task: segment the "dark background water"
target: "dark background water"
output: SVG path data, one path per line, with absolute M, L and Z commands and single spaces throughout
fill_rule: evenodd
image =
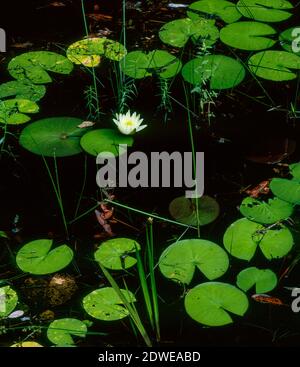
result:
M 205 151 L 205 192 L 217 199 L 221 207 L 221 215 L 215 222 L 202 230 L 202 237 L 221 244 L 224 231 L 229 224 L 241 216 L 237 208 L 243 197 L 239 190 L 246 186 L 274 176 L 274 165 L 261 164 L 248 160 L 247 156 L 265 157 L 270 151 L 272 156 L 283 153 L 286 139 L 295 142 L 296 147 L 284 163 L 299 161 L 299 120 L 287 118 L 287 112 L 267 111 L 266 107 L 236 92 L 219 96 L 212 125 L 208 126 L 195 119 L 192 123 L 199 126 L 194 132 L 197 151 Z M 183 304 L 183 290 L 158 276 L 163 331 L 163 344 L 210 345 L 298 345 L 300 328 L 299 315 L 293 313 L 288 306 L 277 307 L 251 302 L 247 316 L 232 326 L 212 329 L 202 327 L 187 316 Z M 59 242 L 64 241 L 65 237 L 58 206 L 42 159 L 22 149 L 14 138 L 9 138 L 14 156 L 3 156 L 0 162 L 0 229 L 11 232 L 16 214 L 21 218 L 17 226 L 21 228 L 18 238 L 14 238 L 11 249 L 15 252 L 20 247 L 18 240 L 26 241 L 51 235 Z M 6 30 L 8 38 L 8 51 L 0 64 L 1 82 L 11 80 L 5 66 L 11 58 L 23 52 L 34 50 L 49 50 L 59 52 L 72 43 L 82 38 L 84 34 L 80 1 L 66 1 L 64 7 L 46 6 L 50 1 L 9 1 L 0 15 L 0 26 Z M 187 116 L 184 110 L 175 104 L 167 122 L 163 123 L 163 113 L 156 110 L 160 102 L 155 79 L 150 78 L 138 83 L 139 94 L 130 107 L 141 114 L 149 127 L 136 136 L 135 149 L 147 152 L 156 151 L 182 151 L 191 150 L 187 127 Z M 80 291 L 75 300 L 55 310 L 57 317 L 67 315 L 80 318 L 80 301 L 83 296 L 96 287 L 105 283 L 92 259 L 92 253 L 97 242 L 93 236 L 100 230 L 92 213 L 70 227 L 71 236 L 69 242 L 76 247 L 76 261 L 79 268 L 73 266 L 68 270 L 77 277 Z M 76 68 L 71 76 L 54 76 L 54 83 L 47 85 L 47 95 L 39 102 L 40 112 L 34 119 L 55 116 L 73 116 L 85 119 L 87 115 L 83 94 L 85 87 L 92 82 L 87 74 Z M 155 2 L 143 1 L 143 12 L 129 10 L 127 15 L 135 28 L 128 29 L 128 50 L 133 49 L 136 42 L 143 48 L 163 47 L 157 36 L 151 45 L 140 39 L 156 34 L 162 23 L 150 23 L 151 18 L 162 22 L 184 16 L 182 11 L 159 11 L 168 1 Z M 174 197 L 182 195 L 184 191 L 177 189 L 130 189 L 116 191 L 118 201 L 151 212 L 155 212 L 168 217 L 168 204 Z M 72 219 L 83 181 L 85 159 L 83 155 L 58 160 L 63 200 L 67 217 Z M 135 340 L 127 330 L 128 322 L 108 324 L 96 321 L 92 329 L 110 332 L 107 338 L 88 338 L 86 345 L 109 343 L 114 345 L 135 344 Z M 113 32 L 110 38 L 119 39 L 121 24 L 121 1 L 90 1 L 85 2 L 87 13 L 93 12 L 94 6 L 99 5 L 101 13 L 111 16 L 113 20 L 99 22 L 97 29 L 108 27 Z M 298 82 L 274 84 L 264 81 L 264 87 L 273 98 L 275 106 L 287 106 L 295 97 Z M 100 90 L 102 108 L 105 113 L 100 122 L 103 127 L 111 127 L 111 113 L 115 108 L 115 101 L 108 83 L 106 66 L 102 66 L 96 71 L 106 87 Z M 143 243 L 145 218 L 117 211 L 117 215 L 139 229 L 135 231 L 121 225 L 113 226 L 114 231 L 120 236 L 129 236 Z M 91 207 L 98 195 L 95 181 L 96 169 L 94 158 L 87 157 L 87 182 L 80 212 Z M 154 225 L 157 256 L 183 230 L 159 223 Z M 297 266 L 288 279 L 284 280 L 275 293 L 287 303 L 291 301 L 290 294 L 282 287 L 300 285 Z M 264 93 L 249 77 L 239 89 L 250 96 L 260 97 Z M 234 283 L 236 274 L 246 266 L 243 262 L 231 260 L 231 269 L 223 280 Z M 183 101 L 182 85 L 177 80 L 172 90 L 173 96 Z M 289 263 L 290 259 L 272 263 L 271 268 L 280 272 Z M 13 275 L 18 273 L 9 262 L 0 273 Z M 265 261 L 257 255 L 255 265 L 267 266 Z M 31 46 L 25 49 L 13 45 L 30 41 Z M 204 281 L 198 273 L 190 287 Z M 219 137 L 228 139 L 229 143 L 220 143 Z M 279 338 L 286 331 L 290 333 L 283 338 Z M 219 52 L 229 52 L 220 46 Z M 40 312 L 42 308 L 37 307 L 33 312 Z M 298 23 L 295 16 L 290 22 Z M 186 237 L 194 237 L 192 231 Z M 53 169 L 53 162 L 49 159 L 49 163 Z M 3 344 L 8 340 L 2 337 Z

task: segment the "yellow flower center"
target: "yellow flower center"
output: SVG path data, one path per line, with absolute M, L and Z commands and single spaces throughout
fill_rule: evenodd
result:
M 128 120 L 125 122 L 126 126 L 130 127 L 134 125 L 133 121 L 132 120 Z

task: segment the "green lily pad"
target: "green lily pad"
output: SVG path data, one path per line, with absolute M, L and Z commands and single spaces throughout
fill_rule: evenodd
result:
M 65 57 L 59 54 L 53 52 L 45 51 L 34 51 L 22 54 L 14 58 L 9 62 L 8 66 L 8 70 L 11 76 L 18 80 L 22 80 L 27 79 L 36 84 L 43 84 L 48 83 L 52 81 L 52 79 L 48 72 L 49 71 L 56 73 L 63 74 L 70 74 L 73 69 L 73 64 Z
M 86 312 L 91 316 L 97 319 L 108 321 L 120 320 L 128 316 L 129 314 L 128 310 L 123 306 L 123 303 L 116 291 L 113 288 L 107 287 L 105 288 L 97 289 L 85 296 L 83 300 L 83 306 Z M 134 294 L 127 290 L 121 289 L 123 295 L 130 304 L 136 301 Z
M 216 42 L 219 37 L 219 33 L 218 28 L 214 25 L 216 21 L 202 18 L 195 20 L 194 21 L 188 18 L 178 19 L 167 23 L 160 29 L 159 34 L 160 39 L 165 43 L 172 46 L 177 47 L 183 47 L 187 43 L 190 38 L 195 42 L 200 39 L 204 40 L 206 45 L 212 45 Z
M 279 81 L 283 81 L 292 80 L 296 78 L 298 74 L 293 70 L 300 70 L 300 57 L 295 54 L 289 52 L 283 51 L 273 51 L 269 50 L 267 51 L 263 51 L 255 54 L 249 58 L 248 63 L 250 70 L 255 74 L 260 77 L 268 80 Z
M 259 269 L 256 267 L 250 267 L 243 270 L 238 274 L 237 279 L 237 286 L 246 292 L 251 288 L 255 286 L 255 293 L 264 293 L 268 292 L 272 290 L 276 287 L 277 283 L 277 276 L 272 270 L 268 269 Z
M 199 239 L 189 239 L 175 242 L 166 249 L 164 251 L 160 256 L 159 265 L 160 270 L 164 276 L 172 280 L 180 282 L 188 285 L 192 280 L 196 267 L 203 273 L 205 277 L 211 280 L 221 277 L 227 270 L 229 265 L 229 260 L 227 254 L 220 246 L 210 241 Z
M 105 38 L 90 38 L 78 41 L 70 45 L 67 50 L 67 56 L 70 61 L 74 63 L 79 65 L 81 64 L 87 67 L 94 67 L 98 66 L 101 60 L 102 55 L 105 57 L 115 61 L 120 61 L 126 54 L 126 50 L 124 46 L 118 42 Z
M 233 58 L 221 55 L 208 55 L 195 58 L 186 63 L 182 69 L 183 78 L 188 82 L 195 85 L 202 84 L 203 80 L 210 79 L 210 88 L 219 90 L 232 88 L 241 83 L 245 76 L 245 70 L 242 64 Z
M 243 21 L 227 25 L 221 29 L 220 36 L 221 41 L 226 44 L 232 47 L 244 50 L 254 51 L 266 49 L 272 47 L 276 42 L 276 41 L 266 36 L 271 36 L 277 33 L 275 29 L 268 25 L 263 23 L 247 21 Z
M 31 114 L 39 112 L 39 106 L 35 102 L 25 99 L 21 99 L 12 99 L 0 101 L 0 123 L 7 124 L 22 124 L 28 122 L 31 118 L 26 114 L 30 113 Z
M 148 53 L 145 53 L 141 51 L 134 51 L 127 54 L 124 59 L 120 62 L 120 66 L 123 72 L 127 75 L 135 79 L 141 79 L 153 75 L 157 75 L 162 78 L 171 78 L 178 74 L 182 66 L 182 64 L 180 60 L 171 54 L 166 51 L 160 50 L 155 50 Z
M 209 196 L 204 195 L 202 197 L 194 199 L 189 199 L 185 197 L 180 197 L 176 198 L 170 203 L 169 207 L 169 211 L 172 217 L 178 222 L 190 225 L 206 225 L 214 221 L 218 216 L 220 212 L 220 207 L 216 200 Z M 197 217 L 197 201 L 198 203 L 198 220 Z
M 4 83 L 0 85 L 0 99 L 8 97 L 15 97 L 18 99 L 22 99 L 29 100 L 34 102 L 38 101 L 43 98 L 46 92 L 46 89 L 44 85 L 36 85 L 27 80 L 15 80 Z
M 211 326 L 221 326 L 229 324 L 233 322 L 231 314 L 242 316 L 246 313 L 249 305 L 247 296 L 241 290 L 230 284 L 218 282 L 206 282 L 198 285 L 188 292 L 185 298 L 184 303 L 186 311 L 191 318 L 204 325 Z
M 47 239 L 38 239 L 30 242 L 24 245 L 18 252 L 16 256 L 16 262 L 18 266 L 23 272 L 27 272 L 32 274 L 41 275 L 53 273 L 59 271 L 69 265 L 73 258 L 73 252 L 71 248 L 66 245 L 61 245 L 51 250 L 52 245 L 54 241 Z
M 253 257 L 258 247 L 260 248 L 266 258 L 269 260 L 276 258 L 280 258 L 286 255 L 291 249 L 294 243 L 293 237 L 289 229 L 282 225 L 281 225 L 279 229 L 269 229 L 260 224 L 251 221 L 245 218 L 243 218 L 236 221 L 229 226 L 225 232 L 223 239 L 224 246 L 229 253 L 233 256 L 240 259 L 250 261 Z
M 95 253 L 95 260 L 99 262 L 104 266 L 109 269 L 114 270 L 120 270 L 127 269 L 135 265 L 137 261 L 135 257 L 134 257 L 129 254 L 135 254 L 136 249 L 140 250 L 140 245 L 134 240 L 126 238 L 115 238 L 103 242 Z
M 80 143 L 84 151 L 85 151 L 89 154 L 96 156 L 101 153 L 105 158 L 105 153 L 108 152 L 118 156 L 120 152 L 118 146 L 123 144 L 128 146 L 132 146 L 134 141 L 132 137 L 121 134 L 116 130 L 110 129 L 96 129 L 98 130 L 93 130 L 85 134 L 81 139 Z
M 238 10 L 245 17 L 264 22 L 278 22 L 286 20 L 292 16 L 292 13 L 287 11 L 293 8 L 293 6 L 289 1 L 283 0 L 240 0 L 236 6 Z
M 69 156 L 81 153 L 82 151 L 80 144 L 80 138 L 89 130 L 86 128 L 78 128 L 78 126 L 82 121 L 81 119 L 70 117 L 53 117 L 51 118 L 47 118 L 36 121 L 24 128 L 21 134 L 19 142 L 26 149 L 33 153 L 40 155 L 52 157 L 54 156 L 61 157 Z
M 293 211 L 293 206 L 289 203 L 278 198 L 269 199 L 268 202 L 262 201 L 256 199 L 251 197 L 246 197 L 242 202 L 240 208 L 241 213 L 245 216 L 250 220 L 260 223 L 265 224 L 271 224 L 288 218 L 292 215 Z
M 2 286 L 4 287 L 0 287 L 0 319 L 9 315 L 14 310 L 17 305 L 18 301 L 18 296 L 16 292 L 9 286 Z
M 211 15 L 217 18 L 220 18 L 227 23 L 232 23 L 237 21 L 241 18 L 241 14 L 236 8 L 235 4 L 229 1 L 219 0 L 203 0 L 197 1 L 192 3 L 189 7 L 187 11 L 187 15 L 192 19 L 197 19 L 200 17 L 207 16 L 207 14 Z
M 79 320 L 71 318 L 62 318 L 64 319 L 59 319 L 52 321 L 47 330 L 47 338 L 54 344 L 61 346 L 74 346 L 74 341 L 72 336 L 75 336 L 85 338 L 87 331 L 87 327 L 85 323 Z
M 275 178 L 271 180 L 270 184 L 270 188 L 273 194 L 277 196 L 280 199 L 292 204 L 300 205 L 300 183 L 297 179 L 291 180 L 286 179 L 282 178 Z
M 297 31 L 300 30 L 300 26 L 296 26 L 298 27 L 294 27 L 284 30 L 286 31 L 281 32 L 279 36 L 279 40 L 282 47 L 284 49 L 289 52 L 293 52 L 295 54 L 299 56 L 300 54 L 299 45 L 300 47 L 299 38 L 300 32 Z M 293 49 L 293 42 L 295 42 L 295 44 L 298 50 L 296 52 L 294 47 Z M 294 30 L 297 30 L 296 35 L 293 35 Z
M 289 165 L 289 169 L 291 174 L 294 178 L 295 179 L 300 181 L 300 162 L 296 163 L 294 163 Z

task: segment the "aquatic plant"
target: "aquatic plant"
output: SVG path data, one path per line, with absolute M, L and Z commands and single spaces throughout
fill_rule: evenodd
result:
M 116 116 L 113 120 L 114 122 L 117 126 L 120 132 L 125 135 L 131 135 L 135 133 L 144 129 L 148 125 L 141 125 L 144 119 L 139 117 L 141 116 L 135 112 L 132 115 L 128 110 L 126 114 L 116 114 Z

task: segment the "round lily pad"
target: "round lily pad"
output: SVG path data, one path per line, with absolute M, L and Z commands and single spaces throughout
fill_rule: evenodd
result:
M 85 151 L 89 154 L 96 156 L 101 153 L 105 157 L 105 152 L 111 153 L 116 156 L 118 156 L 120 152 L 119 151 L 119 145 L 123 145 L 132 146 L 134 141 L 132 137 L 124 135 L 120 133 L 116 130 L 110 129 L 96 129 L 98 130 L 93 130 L 85 134 L 81 139 L 80 143 L 84 151 Z
M 247 21 L 243 21 L 227 25 L 221 29 L 220 36 L 221 41 L 226 44 L 232 47 L 244 50 L 255 51 L 266 49 L 272 47 L 277 41 L 267 37 L 273 35 L 277 33 L 275 29 L 268 25 L 263 23 Z
M 194 42 L 200 39 L 205 40 L 205 44 L 212 45 L 216 42 L 219 37 L 219 33 L 218 28 L 214 25 L 216 21 L 207 19 L 200 18 L 194 21 L 188 18 L 178 19 L 167 23 L 160 29 L 159 34 L 160 39 L 165 43 L 172 46 L 177 47 L 183 47 L 191 37 Z
M 203 80 L 210 79 L 210 88 L 218 90 L 233 88 L 234 87 L 241 83 L 245 76 L 245 70 L 242 64 L 233 58 L 221 55 L 208 55 L 195 58 L 186 63 L 182 69 L 183 78 L 188 82 L 195 85 L 203 84 Z
M 288 218 L 292 215 L 293 211 L 293 206 L 289 203 L 278 198 L 269 199 L 268 202 L 262 201 L 256 199 L 251 197 L 246 197 L 242 202 L 240 208 L 241 213 L 245 216 L 250 220 L 260 223 L 265 224 L 271 224 Z
M 71 318 L 62 318 L 64 319 L 59 319 L 52 321 L 47 330 L 47 338 L 54 344 L 62 346 L 67 346 L 74 345 L 74 341 L 72 336 L 85 337 L 87 332 L 87 327 L 85 323 L 79 320 Z
M 67 55 L 68 59 L 74 63 L 79 65 L 81 64 L 87 67 L 93 67 L 98 66 L 101 60 L 102 55 L 112 60 L 117 61 L 121 60 L 126 54 L 126 50 L 124 46 L 118 42 L 105 38 L 90 38 L 78 41 L 69 46 L 67 50 Z
M 120 270 L 127 269 L 135 265 L 137 261 L 135 257 L 134 257 L 129 254 L 135 254 L 136 250 L 140 250 L 140 245 L 134 240 L 126 238 L 115 238 L 103 242 L 95 253 L 95 260 L 99 262 L 104 266 L 109 269 L 114 270 Z
M 123 306 L 123 303 L 116 291 L 113 288 L 107 287 L 93 291 L 83 298 L 83 306 L 86 312 L 91 316 L 97 319 L 108 321 L 120 320 L 128 316 L 129 314 L 128 310 Z M 136 300 L 134 294 L 127 290 L 120 289 L 123 295 L 129 303 L 135 302 Z
M 35 102 L 25 99 L 15 98 L 17 99 L 13 99 L 5 100 L 0 101 L 0 123 L 7 124 L 22 124 L 28 122 L 31 118 L 27 114 L 31 114 L 39 112 L 39 106 Z
M 120 66 L 123 72 L 127 75 L 133 78 L 138 79 L 144 78 L 153 75 L 157 75 L 162 78 L 171 78 L 178 74 L 182 66 L 181 61 L 173 55 L 166 51 L 160 50 L 155 50 L 148 53 L 145 53 L 141 51 L 134 51 L 127 54 L 124 59 L 120 61 Z
M 281 225 L 279 229 L 269 229 L 262 225 L 251 221 L 245 218 L 243 218 L 236 221 L 229 226 L 225 232 L 223 239 L 223 242 L 226 249 L 231 255 L 237 258 L 250 261 L 255 254 L 257 247 L 259 247 L 267 259 L 271 260 L 275 258 L 280 258 L 286 255 L 291 249 L 294 243 L 293 237 L 289 229 L 282 225 Z
M 46 89 L 44 85 L 38 85 L 34 84 L 29 81 L 24 79 L 25 80 L 15 80 L 4 83 L 0 85 L 0 99 L 8 97 L 15 97 L 18 99 L 22 99 L 29 100 L 35 102 L 43 98 L 46 92 Z
M 247 296 L 241 290 L 230 284 L 218 282 L 208 282 L 200 284 L 189 291 L 186 296 L 184 303 L 186 311 L 191 318 L 204 325 L 211 326 L 221 326 L 229 324 L 233 322 L 231 315 L 243 316 L 246 312 L 249 305 Z
M 192 19 L 197 19 L 200 17 L 207 16 L 207 14 L 211 15 L 217 18 L 220 18 L 227 23 L 232 23 L 237 21 L 241 18 L 241 14 L 236 8 L 235 4 L 229 1 L 221 0 L 203 0 L 197 1 L 192 3 L 189 7 L 187 11 L 187 15 Z
M 225 251 L 218 245 L 210 241 L 199 239 L 189 239 L 175 242 L 166 249 L 164 251 L 161 255 L 159 261 L 159 266 L 160 270 L 164 276 L 172 280 L 180 282 L 188 285 L 192 280 L 196 267 L 203 273 L 205 277 L 211 280 L 221 277 L 227 270 L 229 265 L 228 257 Z
M 190 225 L 206 225 L 214 221 L 218 216 L 220 212 L 220 208 L 219 205 L 215 199 L 209 196 L 204 195 L 204 196 L 195 199 L 191 199 L 184 197 L 185 196 L 176 198 L 170 203 L 169 207 L 169 211 L 172 217 L 178 222 Z M 197 201 L 198 203 L 198 220 L 197 217 Z
M 289 51 L 287 52 L 292 52 L 299 56 L 300 54 L 300 44 L 299 40 L 300 30 L 300 26 L 296 26 L 298 27 L 294 27 L 287 29 L 280 33 L 279 38 L 280 44 L 284 50 Z
M 264 22 L 278 22 L 283 21 L 291 17 L 293 15 L 288 11 L 294 7 L 289 1 L 283 0 L 240 0 L 236 6 L 238 10 L 245 17 Z
M 17 305 L 18 301 L 18 296 L 16 292 L 9 286 L 2 286 L 4 287 L 0 287 L 0 319 L 7 316 L 13 312 L 13 311 Z
M 250 267 L 243 270 L 238 274 L 237 279 L 237 286 L 245 292 L 255 286 L 255 293 L 264 293 L 268 292 L 272 290 L 276 287 L 277 283 L 277 276 L 272 270 L 268 269 L 259 269 L 256 267 Z
M 25 128 L 23 130 L 20 137 L 20 144 L 26 149 L 33 153 L 40 155 L 52 157 L 54 156 L 59 157 L 69 156 L 79 154 L 82 150 L 80 144 L 80 138 L 89 130 L 79 128 L 78 126 L 82 121 L 81 119 L 70 117 L 54 117 L 52 118 L 47 118 L 39 120 L 29 125 Z
M 280 81 L 292 80 L 296 78 L 298 74 L 295 70 L 300 70 L 300 57 L 295 54 L 289 52 L 283 51 L 277 51 L 267 50 L 255 54 L 249 58 L 248 63 L 250 70 L 256 75 L 267 80 Z
M 20 55 L 14 58 L 9 62 L 8 66 L 8 70 L 12 77 L 16 79 L 21 80 L 27 79 L 36 84 L 43 84 L 48 83 L 52 81 L 52 79 L 48 72 L 49 71 L 56 73 L 63 74 L 70 74 L 73 69 L 73 64 L 64 56 L 53 52 L 47 51 L 32 51 Z
M 73 252 L 71 248 L 66 245 L 61 245 L 51 250 L 53 241 L 49 239 L 38 239 L 30 242 L 24 245 L 18 252 L 16 256 L 16 262 L 18 266 L 23 272 L 27 272 L 32 274 L 41 275 L 53 273 L 58 271 L 64 268 L 69 265 L 73 258 Z
M 283 200 L 292 204 L 300 205 L 300 183 L 297 179 L 291 180 L 286 179 L 282 178 L 275 178 L 271 180 L 270 184 L 270 188 L 273 194 L 277 196 L 278 198 Z

